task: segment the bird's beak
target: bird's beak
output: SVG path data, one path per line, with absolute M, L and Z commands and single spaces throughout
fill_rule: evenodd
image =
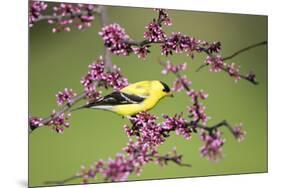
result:
M 172 97 L 174 97 L 173 93 L 171 92 L 170 91 L 167 95 L 167 96 Z

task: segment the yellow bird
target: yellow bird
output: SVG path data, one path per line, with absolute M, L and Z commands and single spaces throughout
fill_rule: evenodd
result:
M 74 110 L 85 108 L 100 109 L 110 111 L 118 114 L 124 116 L 132 116 L 142 111 L 147 111 L 151 109 L 163 98 L 167 96 L 173 96 L 170 89 L 168 85 L 161 81 L 155 80 L 151 81 L 142 81 L 131 84 L 124 88 L 119 91 L 116 91 L 110 94 L 100 98 L 95 101 Z

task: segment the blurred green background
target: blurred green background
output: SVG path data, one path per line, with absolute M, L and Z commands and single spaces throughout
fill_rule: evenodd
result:
M 227 63 L 235 62 L 241 66 L 241 72 L 246 73 L 250 70 L 254 71 L 260 84 L 255 86 L 243 80 L 237 83 L 225 73 L 210 73 L 207 68 L 199 72 L 195 72 L 196 68 L 204 61 L 205 55 L 196 55 L 193 60 L 183 54 L 178 54 L 168 58 L 175 63 L 188 62 L 188 76 L 193 82 L 192 88 L 201 89 L 209 93 L 209 97 L 204 103 L 207 107 L 207 114 L 213 118 L 209 122 L 209 126 L 225 119 L 232 123 L 244 122 L 247 138 L 239 144 L 226 129 L 222 129 L 226 142 L 224 148 L 224 158 L 218 163 L 212 162 L 201 157 L 199 153 L 201 143 L 196 134 L 188 142 L 181 136 L 172 135 L 164 145 L 160 146 L 160 152 L 164 154 L 176 146 L 179 153 L 183 154 L 183 161 L 192 164 L 191 168 L 180 167 L 172 163 L 164 167 L 153 164 L 146 165 L 143 169 L 141 176 L 130 176 L 129 180 L 138 180 L 232 174 L 267 172 L 267 46 L 261 46 L 238 56 Z M 128 123 L 128 119 L 122 119 L 117 115 L 104 111 L 83 110 L 73 113 L 70 122 L 72 126 L 60 135 L 46 127 L 38 129 L 29 136 L 29 186 L 41 186 L 45 180 L 60 180 L 71 176 L 77 172 L 82 164 L 87 166 L 100 159 L 106 160 L 122 150 L 128 140 L 123 130 L 123 125 Z M 51 33 L 51 26 L 44 22 L 37 23 L 30 31 L 29 38 L 29 116 L 46 117 L 56 107 L 55 94 L 65 88 L 71 88 L 80 93 L 83 89 L 80 83 L 81 77 L 86 74 L 89 64 L 103 54 L 103 42 L 98 35 L 101 25 L 97 16 L 91 28 L 81 31 L 74 29 L 68 33 L 64 32 L 55 34 Z M 167 34 L 176 31 L 208 41 L 222 41 L 222 55 L 227 56 L 244 47 L 267 39 L 267 16 L 261 16 L 184 11 L 172 10 L 168 12 L 173 22 L 173 26 L 164 28 Z M 124 75 L 128 77 L 130 82 L 154 79 L 162 80 L 171 85 L 174 79 L 174 75 L 162 76 L 158 59 L 167 60 L 167 58 L 160 55 L 160 49 L 156 45 L 151 48 L 151 53 L 145 61 L 139 59 L 134 55 L 126 57 L 122 56 L 112 56 L 112 61 L 121 68 Z M 108 11 L 110 23 L 116 22 L 125 28 L 130 37 L 136 40 L 142 40 L 145 25 L 158 15 L 152 9 L 120 7 L 108 7 Z M 186 112 L 186 106 L 191 103 L 184 93 L 176 93 L 175 98 L 163 100 L 150 112 L 159 116 L 163 113 L 171 115 L 180 112 Z M 71 184 L 80 183 L 80 180 L 70 182 Z M 101 182 L 103 178 L 100 178 L 94 182 Z

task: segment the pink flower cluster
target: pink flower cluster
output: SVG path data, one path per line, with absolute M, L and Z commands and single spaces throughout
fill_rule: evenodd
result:
M 150 52 L 149 47 L 151 46 L 149 45 L 144 45 L 146 46 L 136 47 L 132 47 L 132 48 L 134 52 L 138 57 L 138 58 L 145 59 Z
M 162 54 L 167 56 L 173 54 L 173 52 L 180 53 L 185 52 L 192 57 L 193 57 L 193 52 L 195 51 L 200 52 L 201 50 L 201 46 L 199 46 L 205 42 L 203 42 L 201 41 L 189 36 L 183 35 L 179 32 L 173 32 L 171 36 L 165 38 L 164 42 L 161 44 Z
M 226 71 L 231 77 L 234 77 L 235 81 L 237 81 L 241 79 L 239 71 L 240 67 L 234 63 L 230 64 L 228 64 L 224 63 L 222 56 L 218 54 L 214 55 L 210 55 L 206 57 L 205 63 L 206 65 L 210 65 L 210 72 L 220 72 L 222 70 Z
M 30 1 L 29 16 L 29 27 L 32 27 L 36 21 L 40 18 L 42 11 L 46 10 L 48 6 L 45 2 L 39 1 Z
M 102 38 L 104 42 L 105 47 L 107 47 L 113 54 L 120 55 L 127 55 L 132 52 L 132 50 L 131 46 L 127 43 L 125 42 L 129 40 L 129 36 L 126 34 L 125 29 L 120 26 L 119 24 L 115 23 L 106 26 L 102 28 L 102 31 L 98 33 Z
M 94 19 L 94 13 L 95 5 L 87 4 L 76 4 L 62 3 L 58 6 L 54 6 L 53 9 L 53 16 L 54 18 L 48 20 L 49 25 L 50 24 L 55 24 L 55 26 L 52 31 L 55 33 L 56 32 L 64 31 L 68 32 L 71 31 L 70 25 L 74 24 L 77 29 L 81 30 L 85 28 L 89 27 L 93 24 L 91 23 Z
M 102 173 L 105 178 L 106 181 L 116 182 L 117 181 L 123 181 L 127 180 L 128 176 L 135 170 L 135 165 L 133 160 L 131 159 L 126 158 L 123 154 L 117 154 L 115 158 L 116 159 L 110 159 L 107 163 L 107 167 L 104 166 L 104 168 L 100 168 L 100 173 Z
M 185 75 L 179 77 L 174 81 L 173 85 L 172 90 L 178 92 L 186 89 L 186 85 L 188 88 L 192 83 L 192 81 L 188 79 Z
M 176 80 L 174 81 L 172 89 L 174 91 L 181 91 L 185 89 L 191 85 L 192 83 L 185 75 L 183 76 L 180 75 L 179 72 L 182 71 L 186 70 L 187 66 L 187 64 L 186 63 L 174 65 L 171 61 L 167 61 L 165 64 L 164 68 L 161 73 L 165 75 L 169 73 L 173 73 L 177 75 L 178 75 Z
M 234 78 L 236 82 L 241 79 L 239 71 L 240 71 L 240 66 L 235 64 L 236 63 L 230 63 L 232 64 L 227 64 L 226 67 L 226 69 L 229 75 Z
M 151 42 L 157 42 L 162 41 L 164 40 L 166 36 L 162 28 L 158 22 L 155 19 L 145 27 L 148 30 L 144 32 L 144 38 Z
M 223 68 L 225 66 L 225 62 L 224 64 L 223 59 L 221 55 L 213 55 L 211 56 L 207 56 L 206 60 L 205 61 L 206 64 L 209 65 L 210 65 L 210 72 L 220 72 Z
M 144 32 L 144 38 L 150 42 L 161 42 L 165 40 L 166 36 L 166 35 L 162 28 L 162 24 L 169 26 L 172 25 L 172 22 L 168 15 L 167 11 L 163 9 L 154 9 L 157 13 L 158 11 L 158 20 L 154 19 L 144 28 L 148 29 Z
M 82 178 L 82 182 L 84 183 L 88 183 L 89 178 L 94 178 L 96 175 L 96 171 L 95 167 L 97 167 L 92 165 L 88 168 L 87 168 L 83 165 L 82 164 L 80 171 L 76 173 L 76 176 L 78 176 Z
M 190 106 L 188 108 L 189 117 L 193 119 L 193 122 L 195 125 L 201 121 L 205 125 L 209 118 L 206 114 L 205 110 L 205 106 L 199 102 L 199 99 L 204 100 L 209 96 L 201 90 L 199 91 L 198 91 L 191 90 L 186 93 L 191 97 L 193 104 Z
M 210 44 L 206 42 L 205 46 L 209 46 L 206 48 L 207 53 L 210 54 L 215 53 L 219 53 L 221 49 L 221 43 L 219 42 L 214 42 Z
M 45 121 L 43 124 L 43 120 L 42 118 L 34 117 L 30 117 L 29 120 L 29 126 L 31 130 L 33 130 L 39 127 L 44 126 L 49 126 L 58 133 L 63 133 L 65 128 L 68 128 L 70 125 L 68 121 L 71 115 L 69 112 L 68 114 L 62 113 L 58 114 L 54 109 L 50 117 L 51 119 L 45 123 Z
M 253 81 L 251 82 L 257 83 L 256 76 L 251 70 L 247 75 L 246 77 L 249 81 Z
M 62 105 L 67 103 L 71 103 L 72 102 L 72 98 L 77 95 L 75 94 L 77 93 L 74 93 L 72 89 L 69 89 L 65 88 L 64 91 L 57 92 L 59 93 L 57 95 L 56 93 L 57 103 L 58 105 Z
M 111 87 L 115 89 L 115 90 L 119 90 L 128 85 L 128 79 L 122 76 L 120 68 L 116 66 L 114 66 L 112 71 L 107 71 L 105 67 L 105 63 L 102 57 L 101 56 L 98 60 L 89 65 L 89 70 L 87 74 L 82 78 L 81 83 L 84 87 L 84 89 L 90 99 L 95 99 L 99 97 L 101 92 L 97 91 L 97 86 L 102 86 L 106 88 Z
M 167 61 L 163 70 L 162 69 L 162 74 L 166 75 L 167 74 L 170 72 L 173 73 L 177 73 L 177 72 L 186 70 L 187 66 L 187 64 L 186 63 L 180 64 L 175 65 L 170 62 L 172 61 Z
M 122 148 L 125 154 L 118 153 L 114 159 L 110 159 L 106 161 L 99 160 L 95 165 L 91 165 L 88 170 L 83 166 L 77 176 L 81 176 L 83 180 L 83 183 L 87 183 L 89 178 L 95 178 L 99 172 L 104 178 L 104 180 L 114 182 L 127 180 L 129 175 L 133 173 L 140 175 L 143 166 L 148 163 L 153 162 L 162 166 L 167 165 L 169 161 L 171 161 L 177 164 L 185 166 L 190 166 L 182 163 L 182 155 L 178 155 L 175 149 L 172 152 L 162 156 L 158 152 L 158 148 L 166 139 L 169 135 L 170 132 L 175 131 L 176 135 L 181 135 L 187 140 L 191 138 L 191 132 L 197 132 L 198 127 L 184 119 L 182 114 L 175 114 L 172 118 L 167 115 L 163 115 L 164 121 L 160 123 L 156 123 L 157 117 L 146 112 L 142 112 L 131 118 L 132 128 L 125 124 L 124 129 L 130 139 L 126 147 Z M 210 160 L 216 161 L 222 157 L 222 148 L 224 141 L 221 137 L 221 133 L 216 129 L 205 128 L 200 127 L 200 139 L 205 144 L 201 147 L 200 152 L 203 157 L 206 157 Z M 199 98 L 204 100 L 207 96 L 203 91 L 197 92 L 192 91 L 190 95 L 195 102 Z M 240 124 L 231 130 L 237 135 L 236 138 L 242 138 L 244 134 Z M 136 136 L 136 139 L 131 138 Z
M 51 115 L 52 118 L 47 125 L 47 126 L 51 126 L 53 130 L 54 130 L 59 133 L 63 133 L 65 128 L 69 128 L 70 124 L 69 125 L 68 119 L 69 119 L 71 115 L 69 112 L 68 114 L 62 113 L 59 115 L 57 115 L 57 113 L 54 109 Z
M 125 127 L 128 136 L 132 136 L 134 134 L 137 136 L 140 143 L 145 143 L 149 145 L 150 146 L 157 146 L 163 143 L 164 141 L 164 137 L 162 133 L 162 129 L 161 125 L 157 124 L 156 120 L 156 116 L 154 116 L 146 112 L 141 112 L 136 115 L 136 116 L 131 118 L 131 121 L 133 125 L 133 126 L 132 130 L 127 127 Z
M 115 158 L 114 159 L 110 159 L 106 162 L 102 161 L 103 160 L 98 161 L 95 165 L 91 165 L 89 169 L 86 169 L 85 166 L 82 166 L 81 169 L 76 175 L 82 177 L 83 181 L 83 183 L 87 183 L 89 180 L 89 178 L 95 178 L 98 173 L 102 174 L 104 177 L 105 181 L 115 182 L 118 181 L 125 181 L 131 173 L 135 171 L 135 166 L 132 159 L 128 159 L 127 157 L 122 154 L 117 154 Z
M 163 117 L 165 120 L 162 124 L 162 128 L 166 131 L 170 132 L 171 131 L 176 131 L 174 132 L 178 135 L 182 135 L 187 140 L 191 138 L 192 129 L 191 128 L 187 126 L 187 122 L 182 116 L 182 114 L 175 114 L 174 117 L 170 117 L 167 115 L 163 115 Z
M 204 145 L 200 150 L 201 154 L 203 157 L 207 157 L 209 160 L 216 161 L 222 157 L 222 147 L 224 143 L 224 141 L 221 137 L 221 132 L 217 131 L 215 133 L 209 134 L 206 132 L 201 133 L 200 137 L 204 144 Z
M 167 10 L 163 9 L 153 9 L 157 12 L 158 12 L 159 15 L 158 18 L 159 19 L 158 22 L 165 25 L 170 26 L 172 25 L 172 21 L 170 17 L 168 15 Z
M 244 140 L 246 135 L 246 133 L 243 129 L 243 127 L 242 123 L 239 124 L 233 127 L 233 133 L 236 139 L 240 142 Z
M 33 130 L 41 126 L 43 126 L 42 120 L 44 120 L 42 118 L 34 117 L 29 117 L 29 124 L 31 129 Z

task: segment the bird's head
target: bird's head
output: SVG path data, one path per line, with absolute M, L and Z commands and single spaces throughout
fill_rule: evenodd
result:
M 173 95 L 171 91 L 171 90 L 167 84 L 161 81 L 153 81 L 152 86 L 153 90 L 157 91 L 157 93 L 158 93 L 162 96 L 160 97 L 170 96 L 168 97 L 173 97 Z

